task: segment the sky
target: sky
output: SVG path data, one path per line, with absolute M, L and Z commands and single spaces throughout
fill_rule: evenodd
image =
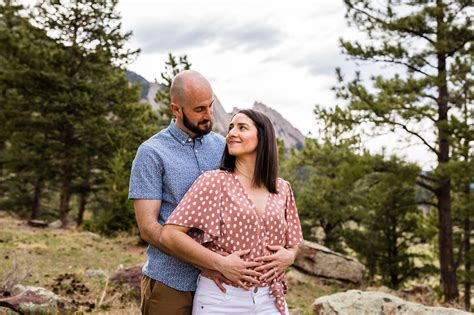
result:
M 282 1 L 244 0 L 234 1 L 202 0 L 197 1 L 185 0 L 121 0 L 118 6 L 123 22 L 123 30 L 133 32 L 129 46 L 142 49 L 140 55 L 128 68 L 150 81 L 157 79 L 164 68 L 168 53 L 178 56 L 186 54 L 194 69 L 202 73 L 210 81 L 215 93 L 226 110 L 230 112 L 233 107 L 248 108 L 256 101 L 263 103 L 279 112 L 306 136 L 310 133 L 314 136 L 318 134 L 316 121 L 313 112 L 316 103 L 329 108 L 339 103 L 331 89 L 336 83 L 335 69 L 339 67 L 349 78 L 357 69 L 355 62 L 346 60 L 339 46 L 339 38 L 352 39 L 363 37 L 355 28 L 349 27 L 344 17 L 345 8 L 342 0 L 312 0 Z M 399 136 L 389 136 L 366 138 L 366 146 L 373 152 L 395 153 L 426 168 L 433 166 L 433 158 L 420 146 L 397 141 Z M 373 65 L 364 68 L 367 72 L 375 71 Z M 36 1 L 23 1 L 30 4 Z

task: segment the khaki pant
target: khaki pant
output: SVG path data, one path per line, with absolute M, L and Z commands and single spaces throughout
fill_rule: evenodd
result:
M 140 307 L 143 315 L 158 315 L 162 314 L 167 315 L 191 315 L 192 311 L 194 292 L 186 291 L 179 291 L 169 287 L 158 281 L 154 280 L 143 274 L 141 281 L 141 303 Z

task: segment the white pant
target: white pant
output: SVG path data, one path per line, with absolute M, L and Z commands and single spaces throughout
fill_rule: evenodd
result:
M 253 288 L 249 291 L 239 288 L 224 284 L 227 293 L 223 293 L 212 280 L 199 275 L 197 289 L 194 298 L 192 315 L 217 314 L 245 314 L 274 315 L 280 315 L 275 305 L 275 298 L 269 295 L 269 286 L 258 288 Z M 290 314 L 286 305 L 286 314 Z

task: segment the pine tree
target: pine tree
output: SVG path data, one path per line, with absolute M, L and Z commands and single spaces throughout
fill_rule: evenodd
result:
M 289 159 L 285 164 L 285 171 L 289 180 L 293 183 L 305 239 L 317 241 L 334 250 L 341 252 L 347 252 L 344 243 L 344 226 L 351 221 L 357 222 L 361 208 L 361 202 L 363 198 L 356 189 L 358 181 L 362 179 L 371 168 L 370 161 L 367 155 L 360 155 L 356 154 L 354 139 L 348 139 L 335 141 L 326 136 L 323 141 L 307 138 L 304 147 L 301 151 L 293 151 Z M 315 227 L 321 229 L 323 233 L 316 236 L 314 232 Z
M 382 156 L 373 156 L 373 171 L 369 172 L 358 184 L 357 190 L 363 198 L 363 211 L 361 211 L 357 228 L 346 229 L 344 238 L 349 246 L 355 251 L 368 268 L 370 278 L 373 280 L 380 276 L 382 284 L 394 289 L 399 289 L 406 281 L 418 278 L 425 273 L 432 271 L 432 266 L 426 261 L 430 260 L 422 254 L 411 251 L 415 246 L 427 242 L 421 228 L 425 219 L 418 209 L 419 202 L 416 197 L 416 179 L 419 169 L 416 165 L 407 164 L 394 157 L 387 160 Z M 417 266 L 414 260 L 424 261 L 424 266 Z
M 62 52 L 57 58 L 57 67 L 55 76 L 51 78 L 49 107 L 54 110 L 49 117 L 53 125 L 52 136 L 57 145 L 55 154 L 56 168 L 59 174 L 59 188 L 60 192 L 59 213 L 63 226 L 67 226 L 71 197 L 77 187 L 83 189 L 89 186 L 87 176 L 93 168 L 101 163 L 102 153 L 107 151 L 109 121 L 115 106 L 120 103 L 134 101 L 138 96 L 136 90 L 123 88 L 127 85 L 122 67 L 139 52 L 125 49 L 125 44 L 132 33 L 122 33 L 120 18 L 116 11 L 117 1 L 111 0 L 98 2 L 82 0 L 72 1 L 56 1 L 44 0 L 34 7 L 35 23 L 47 32 L 63 48 Z M 84 178 L 79 180 L 79 184 L 74 181 L 84 174 Z
M 469 73 L 470 56 L 474 35 L 468 10 L 472 7 L 471 1 L 461 0 L 447 2 L 442 0 L 430 1 L 388 1 L 383 3 L 367 0 L 357 1 L 345 0 L 348 20 L 366 34 L 368 38 L 364 41 L 352 41 L 340 40 L 343 51 L 352 58 L 369 62 L 392 64 L 398 72 L 393 75 L 380 75 L 372 78 L 372 86 L 368 87 L 359 72 L 353 81 L 345 81 L 339 70 L 338 75 L 341 84 L 336 88 L 338 97 L 350 101 L 347 108 L 338 107 L 334 112 L 333 119 L 353 126 L 357 124 L 371 124 L 376 127 L 388 128 L 393 131 L 400 131 L 424 145 L 437 161 L 436 169 L 429 176 L 421 175 L 417 183 L 434 194 L 438 216 L 439 244 L 438 242 L 441 277 L 445 301 L 449 302 L 457 299 L 459 295 L 453 249 L 452 186 L 452 179 L 449 171 L 452 155 L 453 116 L 460 115 L 456 96 L 460 93 L 459 84 L 452 84 L 460 77 L 458 72 Z
M 55 59 L 57 55 L 61 53 L 61 48 L 41 30 L 31 25 L 24 16 L 23 7 L 8 1 L 0 7 L 0 115 L 1 119 L 0 134 L 0 140 L 4 149 L 1 153 L 1 162 L 5 167 L 5 180 L 3 184 L 7 193 L 5 197 L 8 208 L 23 214 L 26 210 L 30 210 L 30 218 L 35 219 L 40 215 L 40 206 L 45 184 L 54 177 L 53 162 L 50 156 L 50 131 L 52 126 L 46 115 L 47 111 L 46 107 L 48 95 L 46 87 L 56 69 Z
M 172 112 L 170 108 L 171 101 L 170 94 L 170 90 L 172 82 L 175 76 L 182 71 L 190 69 L 192 64 L 187 60 L 187 55 L 179 56 L 179 61 L 176 60 L 178 59 L 171 53 L 168 54 L 168 59 L 165 63 L 165 71 L 160 74 L 162 81 L 156 82 L 159 84 L 159 88 L 155 97 L 155 101 L 164 105 L 158 111 L 164 124 L 162 127 L 166 127 L 169 123 L 173 116 Z

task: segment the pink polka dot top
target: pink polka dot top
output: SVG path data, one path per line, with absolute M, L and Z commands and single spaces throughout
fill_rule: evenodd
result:
M 237 177 L 232 173 L 220 170 L 207 171 L 197 179 L 186 194 L 168 219 L 167 224 L 173 224 L 192 228 L 188 234 L 209 249 L 223 255 L 229 254 L 240 250 L 251 249 L 250 253 L 241 257 L 246 261 L 252 261 L 258 257 L 273 254 L 266 245 L 279 245 L 287 248 L 299 245 L 303 241 L 301 227 L 294 198 L 290 184 L 281 178 L 277 180 L 277 194 L 269 194 L 264 212 L 259 215 L 255 206 Z M 285 306 L 284 293 L 286 293 L 286 283 L 275 279 L 270 283 L 263 283 L 262 286 L 270 285 L 270 293 L 275 299 L 276 306 L 281 314 L 285 314 Z

